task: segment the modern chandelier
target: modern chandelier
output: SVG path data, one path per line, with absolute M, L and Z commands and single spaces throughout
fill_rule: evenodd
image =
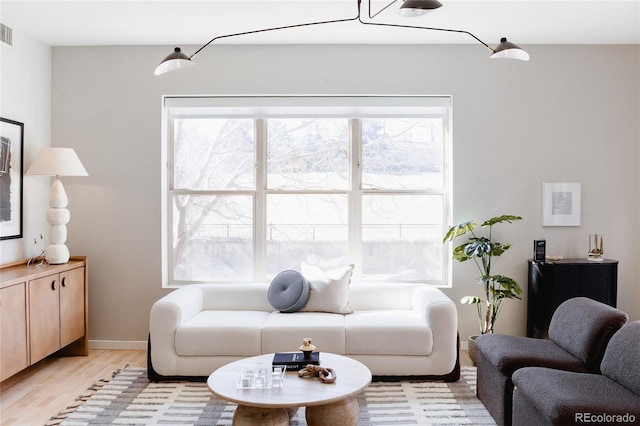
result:
M 489 45 L 470 32 L 465 30 L 408 25 L 374 22 L 374 18 L 399 0 L 394 0 L 375 13 L 371 12 L 371 0 L 368 0 L 368 20 L 362 20 L 361 7 L 362 0 L 357 0 L 357 13 L 356 17 L 295 24 L 261 29 L 216 36 L 200 47 L 192 54 L 188 56 L 181 51 L 180 47 L 176 47 L 156 68 L 154 74 L 159 75 L 179 69 L 196 65 L 193 58 L 201 51 L 215 41 L 220 39 L 264 32 L 327 24 L 357 21 L 362 24 L 369 25 L 410 29 L 418 29 L 465 34 L 471 37 L 491 51 L 490 58 L 498 58 L 515 59 L 525 61 L 529 61 L 529 54 L 518 46 L 503 37 L 498 45 L 494 48 Z M 441 7 L 441 3 L 436 0 L 404 0 L 399 10 L 400 15 L 407 17 L 419 16 Z

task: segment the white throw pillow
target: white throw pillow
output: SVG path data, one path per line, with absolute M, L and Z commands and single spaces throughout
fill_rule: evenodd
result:
M 311 290 L 307 304 L 299 311 L 316 312 L 324 312 L 344 314 L 348 314 L 353 312 L 349 307 L 349 286 L 354 265 L 351 264 L 345 267 L 328 270 L 324 270 L 316 266 L 310 265 L 303 262 L 301 266 L 303 276 L 310 282 Z

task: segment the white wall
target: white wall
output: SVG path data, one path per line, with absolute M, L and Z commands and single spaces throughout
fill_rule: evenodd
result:
M 24 123 L 24 148 L 23 165 L 25 173 L 41 148 L 50 145 L 51 114 L 51 47 L 23 33 L 14 30 L 12 46 L 0 42 L 0 117 Z M 32 256 L 35 249 L 33 240 L 41 234 L 47 234 L 49 227 L 45 218 L 50 182 L 50 178 L 25 176 L 23 180 L 23 238 L 0 241 L 0 264 L 13 262 Z
M 211 46 L 197 57 L 198 67 L 154 78 L 153 68 L 173 47 L 57 47 L 53 49 L 52 86 L 52 145 L 74 147 L 91 176 L 65 179 L 72 214 L 68 242 L 72 253 L 89 255 L 91 340 L 137 341 L 146 339 L 150 305 L 167 292 L 161 289 L 161 185 L 161 96 L 165 94 L 278 94 L 423 94 L 452 95 L 454 108 L 454 221 L 479 220 L 505 213 L 522 215 L 525 221 L 495 229 L 514 247 L 494 264 L 494 271 L 515 277 L 526 289 L 526 260 L 532 256 L 532 240 L 545 236 L 549 253 L 581 257 L 587 252 L 587 234 L 596 232 L 605 235 L 606 256 L 620 260 L 618 306 L 640 320 L 639 218 L 640 108 L 640 46 L 526 46 L 533 59 L 528 63 L 490 60 L 482 46 Z M 541 226 L 541 187 L 543 181 L 576 181 L 582 183 L 582 227 L 545 228 Z M 508 301 L 496 331 L 525 335 L 526 301 Z M 464 294 L 479 294 L 472 264 L 454 264 L 454 287 L 445 291 L 456 301 Z M 459 307 L 461 336 L 477 331 L 473 307 Z

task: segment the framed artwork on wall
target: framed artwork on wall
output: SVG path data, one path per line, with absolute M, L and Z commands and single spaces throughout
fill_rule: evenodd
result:
M 24 124 L 19 122 L 0 117 L 0 240 L 22 238 L 23 226 L 23 160 Z
M 559 183 L 553 182 L 543 182 L 542 205 L 542 226 L 580 226 L 581 222 L 581 185 L 579 182 Z

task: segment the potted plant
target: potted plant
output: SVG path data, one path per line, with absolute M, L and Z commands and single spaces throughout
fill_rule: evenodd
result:
M 475 296 L 466 296 L 461 299 L 461 304 L 471 304 L 476 305 L 480 334 L 493 333 L 495 322 L 501 310 L 503 299 L 521 299 L 522 289 L 514 279 L 503 275 L 492 275 L 492 258 L 501 255 L 510 248 L 511 244 L 494 241 L 492 235 L 492 226 L 501 223 L 511 223 L 523 217 L 512 215 L 503 215 L 494 217 L 483 222 L 480 228 L 488 228 L 487 236 L 478 236 L 474 230 L 477 226 L 476 221 L 467 221 L 450 228 L 443 239 L 443 243 L 453 240 L 470 232 L 466 242 L 457 246 L 453 250 L 453 258 L 460 262 L 473 260 L 480 272 L 478 283 L 482 285 L 484 298 Z M 478 335 L 469 337 L 469 353 L 475 366 L 475 339 Z

